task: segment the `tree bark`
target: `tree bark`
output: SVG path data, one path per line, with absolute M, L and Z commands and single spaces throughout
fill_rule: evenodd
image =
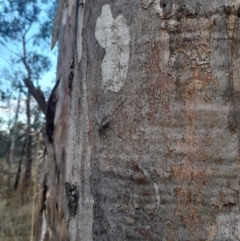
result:
M 68 86 L 69 82 L 69 75 L 72 69 L 71 65 L 73 57 L 74 48 L 69 48 L 68 46 L 74 46 L 75 28 L 75 15 L 76 9 L 75 3 L 68 4 L 64 11 L 64 16 L 62 19 L 58 42 L 59 42 L 59 51 L 57 69 L 57 78 L 59 81 L 54 88 L 48 102 L 46 117 L 46 154 L 44 159 L 39 168 L 39 176 L 40 188 L 38 197 L 37 210 L 36 240 L 53 241 L 65 241 L 65 224 L 64 220 L 65 198 L 65 189 L 64 185 L 65 181 L 65 156 L 66 135 L 67 125 L 69 90 Z
M 240 188 L 239 163 L 240 146 L 239 103 L 239 93 L 240 89 L 239 74 L 240 52 L 239 48 L 240 10 L 238 1 L 199 1 L 173 1 L 153 0 L 131 1 L 126 0 L 113 2 L 85 0 L 76 7 L 72 4 L 70 9 L 77 9 L 77 19 L 76 44 L 65 42 L 65 50 L 73 48 L 74 58 L 74 72 L 69 67 L 68 74 L 74 78 L 70 83 L 70 94 L 65 166 L 65 193 L 66 202 L 65 207 L 66 240 L 97 240 L 185 240 L 238 240 L 240 236 L 239 192 Z M 59 69 L 66 68 L 66 63 L 60 54 L 59 62 L 65 63 Z M 55 134 L 62 132 L 55 126 Z M 75 26 L 73 19 L 70 26 Z M 49 197 L 53 193 L 49 189 Z M 62 153 L 60 149 L 55 153 Z M 69 34 L 66 30 L 65 37 Z
M 104 5 L 100 0 L 92 5 L 90 1 L 86 1 L 82 11 L 83 15 L 82 43 L 77 47 L 82 49 L 82 56 L 78 57 L 79 62 L 75 74 L 69 119 L 69 129 L 67 151 L 66 181 L 79 190 L 79 200 L 74 215 L 68 210 L 67 222 L 70 240 L 186 240 L 233 239 L 235 221 L 239 224 L 238 203 L 239 178 L 237 172 L 239 155 L 237 134 L 230 130 L 238 129 L 231 112 L 233 100 L 233 94 L 239 86 L 238 79 L 230 76 L 236 73 L 236 45 L 239 41 L 237 33 L 239 24 L 238 6 L 225 6 L 221 3 L 196 1 L 180 3 L 172 1 L 146 1 L 135 3 L 127 1 Z M 125 103 L 112 115 L 115 109 L 127 97 Z M 104 125 L 104 117 L 109 117 L 109 125 Z M 97 125 L 94 116 L 98 115 L 100 120 Z M 231 224 L 229 228 L 221 223 Z M 72 200 L 67 195 L 69 204 Z
M 31 80 L 27 78 L 23 79 L 23 81 L 26 87 L 27 87 L 31 94 L 34 98 L 39 106 L 43 114 L 47 113 L 46 112 L 47 104 L 45 100 L 45 98 L 42 92 L 39 87 L 37 88 L 36 88 Z

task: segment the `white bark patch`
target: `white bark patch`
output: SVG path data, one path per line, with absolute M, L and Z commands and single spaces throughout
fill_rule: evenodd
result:
M 162 0 L 156 0 L 154 4 L 154 8 L 157 14 L 162 18 L 163 16 L 163 10 L 160 5 L 161 1 Z
M 95 31 L 95 36 L 97 40 L 101 47 L 105 49 L 106 52 L 101 64 L 102 76 L 102 85 L 103 89 L 109 90 L 115 92 L 119 92 L 123 85 L 127 76 L 129 62 L 130 52 L 130 30 L 125 17 L 121 14 L 115 19 L 113 19 L 110 7 L 109 5 L 103 5 L 101 14 L 97 19 Z
M 66 100 L 64 99 L 64 95 L 63 88 L 64 90 L 63 83 L 64 83 L 61 78 L 60 80 L 55 93 L 57 101 L 56 106 L 55 114 L 54 119 L 54 127 L 57 124 L 61 117 L 62 110 L 63 104 Z
M 80 0 L 78 8 L 78 22 L 77 39 L 77 46 L 78 58 L 78 62 L 80 62 L 82 55 L 82 36 L 83 22 L 84 12 L 84 8 L 86 1 L 87 0 Z
M 62 20 L 62 25 L 65 26 L 67 22 L 68 14 L 68 10 L 69 12 L 68 7 L 65 7 L 63 11 Z
M 45 212 L 43 210 L 42 217 L 42 225 L 41 236 L 40 241 L 43 241 L 45 239 L 45 235 L 47 231 L 47 224 L 45 216 Z
M 240 0 L 229 0 L 228 3 L 228 5 L 232 6 L 239 5 L 240 4 Z
M 46 234 L 49 233 L 50 239 L 52 235 L 52 232 L 48 226 L 47 228 L 47 224 L 45 211 L 43 211 L 42 216 L 42 225 L 41 236 L 40 241 L 44 241 L 45 239 Z
M 71 16 L 75 3 L 75 0 L 69 0 L 68 11 L 68 15 Z

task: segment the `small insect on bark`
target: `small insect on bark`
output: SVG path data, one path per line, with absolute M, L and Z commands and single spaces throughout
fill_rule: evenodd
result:
M 98 127 L 98 130 L 100 137 L 104 135 L 106 137 L 105 131 L 109 128 L 113 133 L 121 139 L 125 141 L 122 137 L 121 137 L 111 128 L 110 123 L 115 113 L 118 109 L 125 101 L 128 98 L 126 97 L 115 109 L 113 112 L 109 117 L 105 116 L 101 119 L 99 117 L 99 105 L 98 108 L 98 118 L 96 118 L 97 123 Z

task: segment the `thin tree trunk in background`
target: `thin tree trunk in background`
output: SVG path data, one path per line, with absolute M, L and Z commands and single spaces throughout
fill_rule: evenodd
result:
M 21 174 L 22 166 L 22 161 L 23 161 L 26 148 L 26 138 L 23 143 L 23 144 L 22 148 L 19 162 L 18 167 L 17 173 L 14 185 L 14 186 L 15 191 L 18 187 L 19 182 Z
M 32 159 L 31 138 L 31 112 L 30 101 L 31 95 L 29 90 L 27 94 L 26 105 L 26 109 L 27 125 L 25 134 L 26 142 L 26 166 L 23 183 L 23 189 L 28 188 L 29 185 L 31 180 Z
M 14 159 L 15 143 L 17 127 L 18 118 L 20 105 L 21 91 L 21 89 L 19 89 L 19 91 L 18 95 L 16 111 L 15 116 L 13 123 L 13 125 L 10 131 L 10 136 L 9 145 L 7 149 L 6 157 L 9 169 L 8 170 L 8 186 L 10 189 L 11 181 L 11 164 L 13 163 Z
M 15 143 L 17 127 L 18 118 L 20 105 L 21 93 L 21 89 L 19 89 L 19 91 L 17 101 L 17 105 L 15 115 L 14 121 L 11 134 L 11 141 L 9 157 L 9 162 L 12 163 L 13 163 L 15 147 Z

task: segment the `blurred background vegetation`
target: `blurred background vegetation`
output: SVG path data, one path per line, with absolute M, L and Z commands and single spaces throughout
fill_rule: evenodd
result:
M 0 2 L 0 67 L 1 71 L 0 80 L 0 241 L 21 240 L 34 240 L 35 206 L 35 199 L 38 192 L 37 181 L 38 166 L 42 159 L 44 154 L 45 116 L 47 105 L 47 101 L 55 81 L 55 75 L 57 48 L 54 53 L 50 51 L 50 41 L 51 31 L 56 4 L 56 1 L 37 0 L 5 0 Z

